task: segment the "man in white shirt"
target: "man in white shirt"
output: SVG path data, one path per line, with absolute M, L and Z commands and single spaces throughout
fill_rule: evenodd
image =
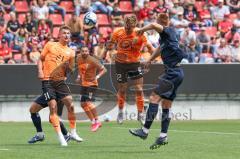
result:
M 224 4 L 224 0 L 218 0 L 218 6 L 216 6 L 212 8 L 211 7 L 211 12 L 213 20 L 216 22 L 222 21 L 224 19 L 224 15 L 226 15 L 230 14 L 229 7 L 225 5 Z

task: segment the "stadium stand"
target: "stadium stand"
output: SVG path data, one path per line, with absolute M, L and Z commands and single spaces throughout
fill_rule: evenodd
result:
M 112 23 L 112 19 L 111 14 L 118 16 L 122 16 L 129 14 L 136 14 L 138 17 L 140 9 L 144 7 L 144 2 L 146 3 L 146 7 L 153 11 L 153 13 L 146 13 L 141 20 L 141 26 L 147 24 L 147 23 L 156 21 L 156 17 L 159 12 L 171 11 L 169 12 L 172 13 L 176 10 L 177 6 L 183 6 L 184 10 L 183 16 L 188 18 L 187 22 L 190 28 L 198 35 L 202 27 L 206 28 L 206 33 L 211 39 L 208 40 L 207 48 L 203 54 L 201 44 L 195 41 L 196 46 L 195 50 L 197 50 L 199 54 L 194 55 L 196 60 L 185 59 L 185 62 L 190 63 L 200 63 L 199 59 L 207 52 L 213 59 L 213 63 L 220 62 L 213 58 L 219 56 L 216 51 L 220 46 L 220 41 L 226 37 L 228 38 L 226 48 L 227 46 L 229 51 L 226 56 L 229 56 L 230 62 L 240 62 L 240 39 L 238 38 L 240 33 L 239 25 L 240 21 L 240 11 L 236 9 L 232 9 L 228 6 L 226 1 L 223 1 L 225 12 L 229 14 L 223 16 L 228 16 L 230 21 L 233 25 L 230 29 L 234 32 L 230 34 L 231 30 L 227 33 L 220 32 L 218 26 L 219 20 L 215 19 L 213 14 L 217 13 L 221 14 L 220 3 L 207 2 L 204 0 L 196 0 L 194 4 L 191 4 L 192 1 L 170 0 L 166 2 L 161 6 L 159 3 L 165 0 L 155 0 L 135 1 L 134 5 L 131 0 L 119 0 L 117 4 L 114 4 L 114 7 L 109 7 L 107 3 L 103 3 L 104 7 L 113 9 L 109 9 L 108 13 L 104 13 L 100 10 L 96 10 L 97 17 L 98 19 L 96 27 L 98 31 L 96 32 L 98 35 L 93 37 L 99 38 L 103 37 L 107 41 L 112 31 L 117 28 L 122 27 L 122 22 L 116 25 Z M 73 0 L 62 0 L 58 3 L 60 7 L 64 8 L 66 12 L 64 19 L 64 22 L 60 12 L 56 11 L 44 18 L 51 31 L 47 37 L 41 38 L 36 25 L 42 17 L 39 12 L 37 16 L 34 9 L 39 6 L 39 5 L 37 0 L 32 1 L 20 0 L 15 0 L 15 9 L 11 12 L 15 12 L 17 16 L 17 20 L 23 28 L 33 28 L 32 32 L 27 32 L 23 38 L 27 46 L 27 56 L 31 51 L 30 40 L 33 34 L 38 36 L 34 38 L 38 44 L 38 49 L 40 52 L 47 40 L 57 39 L 57 36 L 59 28 L 62 24 L 66 24 L 75 12 L 75 5 Z M 7 33 L 6 27 L 15 23 L 10 21 L 10 11 L 2 11 L 5 9 L 1 6 L 0 11 L 0 17 L 1 25 L 0 40 L 4 39 L 8 41 L 9 46 L 13 51 L 15 56 L 16 53 L 20 54 L 23 53 L 13 49 L 15 36 L 11 39 Z M 23 25 L 25 21 L 25 14 L 31 12 L 33 20 Z M 87 5 L 82 7 L 79 18 L 82 22 L 83 17 L 86 12 Z M 84 43 L 88 42 L 80 39 L 78 40 L 74 39 L 72 43 L 76 42 L 76 46 L 80 47 Z M 17 56 L 18 58 L 14 57 L 4 61 L 8 64 L 8 60 L 14 60 L 18 63 L 23 63 L 20 58 L 24 56 Z M 170 15 L 173 22 L 177 19 L 176 13 Z M 187 10 L 190 4 L 194 6 L 193 10 L 194 12 Z M 196 11 L 197 17 L 195 18 L 190 16 Z M 155 34 L 149 33 L 149 38 L 153 38 Z M 79 38 L 86 39 L 84 35 L 79 35 Z M 183 45 L 182 48 L 187 49 L 188 45 Z M 221 63 L 229 63 L 229 59 L 228 61 L 221 61 Z M 43 7 L 50 7 L 45 3 Z M 88 2 L 91 0 L 84 0 L 84 2 Z M 161 8 L 164 8 L 168 10 L 161 10 Z M 230 38 L 233 34 L 234 38 Z M 30 59 L 27 63 L 31 63 Z M 171 9 L 175 7 L 175 10 Z M 150 41 L 155 41 L 151 39 Z M 203 10 L 206 9 L 206 12 Z

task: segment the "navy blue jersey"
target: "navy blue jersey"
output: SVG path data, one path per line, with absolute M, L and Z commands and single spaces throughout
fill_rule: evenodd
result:
M 181 61 L 186 55 L 179 47 L 179 43 L 177 39 L 177 35 L 174 28 L 170 27 L 165 27 L 162 32 L 158 34 L 160 35 L 159 42 L 161 50 L 161 57 L 163 61 L 163 63 L 169 67 L 174 67 L 177 63 L 181 62 Z

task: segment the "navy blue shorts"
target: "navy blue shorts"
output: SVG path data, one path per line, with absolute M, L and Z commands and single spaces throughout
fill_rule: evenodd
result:
M 166 69 L 163 75 L 160 76 L 159 82 L 157 88 L 153 91 L 157 94 L 164 99 L 167 99 L 173 101 L 175 99 L 177 90 L 178 88 L 181 84 L 183 80 L 184 76 L 183 69 L 181 67 L 177 67 L 171 68 L 166 67 Z
M 48 106 L 48 102 L 44 96 L 43 93 L 42 95 L 37 97 L 34 101 L 34 102 L 38 104 L 43 108 L 49 107 Z

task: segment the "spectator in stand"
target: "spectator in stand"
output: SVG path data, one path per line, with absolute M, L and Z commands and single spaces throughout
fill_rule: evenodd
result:
M 4 12 L 11 12 L 15 11 L 15 5 L 14 7 L 15 0 L 0 0 L 0 6 L 2 6 L 4 10 Z
M 212 6 L 217 6 L 218 4 L 218 0 L 208 0 L 208 2 L 209 6 L 214 7 Z
M 187 26 L 188 28 L 189 22 L 183 18 L 183 12 L 178 12 L 177 16 L 178 15 L 179 16 L 175 19 L 176 18 L 172 18 L 171 21 L 172 25 L 176 28 L 177 35 L 178 37 L 176 38 L 180 39 L 180 37 L 181 31 L 182 33 Z
M 40 53 L 38 49 L 38 47 L 35 43 L 35 45 L 33 45 L 32 50 L 29 55 L 30 63 L 38 64 L 37 63 L 37 62 L 40 56 Z
M 212 63 L 214 63 L 214 59 L 212 54 L 208 52 L 208 49 L 206 48 L 204 48 L 202 52 L 201 54 L 200 52 L 199 59 L 199 63 L 207 64 Z
M 31 52 L 33 49 L 34 45 L 37 45 L 38 50 L 42 50 L 43 47 L 40 41 L 36 30 L 32 30 L 31 34 L 28 36 L 28 40 L 27 44 L 28 48 L 28 52 Z
M 223 38 L 225 34 L 226 33 L 231 30 L 231 29 L 233 25 L 231 21 L 229 19 L 229 15 L 224 15 L 224 18 L 222 22 L 221 20 L 218 24 L 218 29 L 220 32 L 222 36 Z
M 232 27 L 234 28 L 230 28 L 232 29 L 226 33 L 224 37 L 226 40 L 228 44 L 233 44 L 233 42 L 238 40 L 239 42 L 240 40 L 240 33 L 237 32 L 236 28 Z
M 39 20 L 38 30 L 38 34 L 40 42 L 44 45 L 48 40 L 50 36 L 50 32 L 51 34 L 49 26 L 47 25 L 45 20 L 44 19 L 40 19 L 42 20 Z
M 166 4 L 165 0 L 158 0 L 158 6 L 156 6 L 153 10 L 153 11 L 155 15 L 156 18 L 158 15 L 158 14 L 163 13 L 168 13 L 169 12 L 167 6 L 166 8 Z
M 26 33 L 30 34 L 34 28 L 36 31 L 37 26 L 37 22 L 34 20 L 33 19 L 32 14 L 29 12 L 25 14 L 25 18 L 26 16 L 24 23 L 23 21 L 23 26 L 25 29 Z
M 6 32 L 6 29 L 4 25 L 0 25 L 0 41 L 3 39 Z
M 221 39 L 220 41 L 220 45 L 218 47 L 216 51 L 215 58 L 215 59 L 217 63 L 221 63 L 222 62 L 227 63 L 231 62 L 232 58 L 232 56 L 230 48 L 227 44 L 226 40 L 225 39 Z
M 197 50 L 196 47 L 196 41 L 193 39 L 191 39 L 189 43 L 185 49 L 185 51 L 188 55 L 188 58 L 187 59 L 189 63 L 196 63 L 198 60 L 198 58 L 200 54 Z
M 76 15 L 79 16 L 80 16 L 81 11 L 82 12 L 84 12 L 88 11 L 89 7 L 90 9 L 91 4 L 91 0 L 74 0 L 75 12 Z
M 170 13 L 173 15 L 178 15 L 180 13 L 184 13 L 184 8 L 183 7 L 179 5 L 179 0 L 172 0 L 172 1 L 174 5 L 170 10 Z
M 153 11 L 151 11 L 150 10 L 149 15 L 145 20 L 143 25 L 145 26 L 149 24 L 149 23 L 153 23 L 156 22 L 156 18 Z
M 147 32 L 148 34 L 147 38 L 148 38 L 149 43 L 151 43 L 154 48 L 157 48 L 159 45 L 159 36 L 158 32 L 155 31 L 155 30 L 151 30 Z
M 139 23 L 140 27 L 142 27 L 144 23 L 144 22 L 149 16 L 149 12 L 152 10 L 149 6 L 149 1 L 144 1 L 144 7 L 139 10 L 138 19 L 139 19 Z
M 11 12 L 10 15 L 10 19 L 7 24 L 7 33 L 5 34 L 5 38 L 7 41 L 9 46 L 11 45 L 11 41 L 12 43 L 15 37 L 18 33 L 19 32 L 20 24 L 16 18 L 16 14 L 13 12 Z
M 189 46 L 190 42 L 192 41 L 196 42 L 196 33 L 193 31 L 188 27 L 187 26 L 183 32 L 181 32 L 180 37 L 180 45 L 182 45 L 182 47 L 186 47 Z
M 133 0 L 136 1 L 131 3 L 134 4 L 133 7 L 135 12 L 137 12 L 142 8 L 144 7 L 144 1 L 147 1 L 145 0 Z M 148 0 L 148 1 L 149 1 L 150 0 Z
M 0 64 L 5 64 L 5 63 L 4 59 L 0 56 Z
M 192 31 L 197 32 L 200 30 L 200 26 L 201 22 L 200 23 L 196 17 L 194 20 L 193 18 L 193 20 L 190 24 L 189 22 L 189 27 Z
M 106 57 L 106 50 L 107 52 L 105 45 L 105 40 L 102 38 L 100 39 L 99 40 L 98 46 L 94 47 L 94 56 L 102 62 L 103 62 L 103 61 Z
M 240 33 L 240 11 L 237 12 L 237 17 L 233 22 L 234 26 L 237 30 L 238 33 Z
M 113 10 L 114 5 L 119 3 L 119 0 L 106 0 L 107 7 L 110 12 L 110 14 Z
M 209 46 L 210 44 L 210 51 L 208 51 L 214 55 L 216 54 L 216 52 L 218 45 L 219 45 L 217 39 L 218 41 L 218 37 L 211 37 L 210 42 Z
M 2 39 L 0 42 L 1 42 L 0 47 L 0 58 L 5 62 L 3 63 L 7 63 L 11 58 L 12 60 L 12 51 L 10 47 L 8 47 L 8 45 L 5 39 Z
M 13 50 L 18 50 L 16 51 L 21 52 L 22 55 L 25 56 L 26 56 L 27 48 L 27 33 L 26 35 L 25 30 L 24 28 L 20 28 L 19 31 L 19 32 L 15 37 L 14 41 Z
M 230 11 L 231 13 L 235 13 L 239 11 L 240 11 L 240 1 L 238 0 L 226 0 L 226 4 L 230 7 Z
M 193 4 L 189 4 L 187 7 L 187 8 L 184 12 L 184 18 L 189 21 L 194 21 L 192 20 L 198 17 L 196 16 L 198 16 L 196 11 L 194 9 L 194 5 Z
M 211 15 L 210 10 L 207 4 L 206 3 L 203 7 L 203 11 L 202 9 L 199 13 L 199 15 L 201 22 L 203 22 L 205 27 L 213 26 L 213 23 L 211 19 Z
M 108 45 L 106 47 L 107 51 L 106 49 L 106 55 L 105 62 L 108 63 L 115 63 L 115 58 L 117 53 L 117 49 L 116 51 L 114 43 L 109 42 L 105 45 Z
M 208 48 L 210 40 L 210 38 L 207 34 L 206 32 L 206 28 L 204 27 L 203 27 L 199 30 L 201 30 L 199 34 L 198 36 L 197 34 L 197 47 L 199 52 L 200 52 L 201 54 L 203 49 L 207 50 L 208 53 Z
M 111 16 L 112 28 L 115 26 L 123 26 L 124 23 L 122 14 L 120 9 L 118 5 L 119 4 L 115 4 L 113 8 L 113 10 Z
M 233 56 L 233 57 L 232 61 L 235 62 L 240 62 L 240 40 L 235 40 L 233 43 L 232 47 L 231 45 L 231 53 Z
M 216 24 L 224 19 L 224 15 L 226 15 L 230 14 L 229 7 L 225 5 L 224 4 L 224 0 L 218 0 L 218 5 L 211 8 L 211 12 L 212 16 L 213 19 Z
M 4 13 L 5 15 L 4 11 L 0 5 L 0 24 L 1 26 L 5 26 L 5 22 Z
M 95 12 L 100 11 L 102 13 L 110 15 L 112 10 L 108 8 L 105 4 L 106 1 L 105 0 L 101 0 L 97 1 L 96 0 L 92 0 L 91 7 L 90 6 L 89 10 Z
M 37 20 L 38 23 L 40 19 L 44 19 L 47 23 L 51 29 L 51 33 L 53 30 L 53 24 L 51 20 L 49 18 L 49 8 L 45 4 L 44 0 L 38 0 L 38 1 L 37 5 L 36 3 L 32 3 L 35 5 L 33 6 L 32 7 L 33 15 L 33 19 L 35 19 Z
M 66 25 L 71 29 L 72 39 L 74 39 L 81 40 L 79 39 L 83 38 L 84 34 L 83 29 L 83 24 L 79 18 L 75 13 L 73 13 L 71 18 L 69 20 Z
M 62 17 L 63 25 L 64 23 L 66 13 L 65 9 L 59 5 L 60 0 L 46 0 L 47 5 L 48 5 L 50 15 L 51 14 L 52 14 L 56 12 L 56 11 L 60 13 Z

